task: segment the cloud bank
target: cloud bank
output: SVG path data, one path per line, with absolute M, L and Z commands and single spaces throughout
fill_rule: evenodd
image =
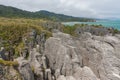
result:
M 120 7 L 119 2 L 120 4 L 120 0 L 0 0 L 0 4 L 10 6 L 16 7 L 24 10 L 32 11 L 47 10 L 53 12 L 69 15 L 80 17 L 84 17 L 97 18 L 120 18 L 120 10 L 119 12 Z

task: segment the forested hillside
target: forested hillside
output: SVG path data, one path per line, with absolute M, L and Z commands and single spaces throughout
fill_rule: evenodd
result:
M 58 14 L 51 12 L 43 10 L 35 12 L 31 12 L 19 9 L 13 7 L 0 5 L 0 16 L 3 17 L 16 18 L 16 17 L 19 18 L 19 17 L 22 18 L 20 17 L 25 18 L 38 18 L 42 19 L 56 21 L 60 21 L 62 22 L 65 21 L 63 22 L 68 21 L 96 21 L 94 19 L 86 18 L 77 17 L 69 16 L 61 14 Z

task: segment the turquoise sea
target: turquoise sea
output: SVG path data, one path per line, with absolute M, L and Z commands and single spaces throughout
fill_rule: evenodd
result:
M 95 25 L 103 25 L 105 27 L 110 27 L 120 30 L 120 20 L 108 20 L 100 21 L 101 20 L 94 22 L 63 22 L 63 24 L 67 25 L 71 25 L 71 26 L 75 24 L 82 24 Z

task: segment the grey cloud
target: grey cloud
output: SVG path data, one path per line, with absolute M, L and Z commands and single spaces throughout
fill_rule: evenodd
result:
M 109 18 L 111 17 L 120 18 L 120 14 L 119 16 L 120 10 L 119 12 L 120 7 L 119 2 L 120 4 L 120 0 L 0 0 L 0 4 L 16 7 L 21 9 L 31 11 L 46 10 L 58 13 L 60 13 L 68 15 L 76 16 L 81 17 L 85 17 L 100 18 Z

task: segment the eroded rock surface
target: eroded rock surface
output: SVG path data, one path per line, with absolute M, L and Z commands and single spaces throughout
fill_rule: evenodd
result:
M 53 36 L 46 40 L 45 45 L 43 44 L 41 45 L 44 45 L 44 49 L 39 47 L 41 43 L 38 44 L 36 43 L 33 48 L 28 49 L 27 53 L 28 51 L 29 57 L 28 55 L 26 59 L 24 56 L 19 57 L 17 60 L 19 64 L 18 70 L 22 79 L 23 80 L 120 80 L 120 35 L 118 34 L 114 36 L 110 35 L 100 36 L 96 36 L 86 32 L 80 34 L 79 38 L 73 37 L 68 34 L 63 33 L 58 31 L 54 31 Z M 42 52 L 41 54 L 41 49 L 43 49 Z
M 85 33 L 80 35 L 79 39 L 71 37 L 70 35 L 59 32 L 55 32 L 57 33 L 53 33 L 53 37 L 49 38 L 46 42 L 45 47 L 45 54 L 49 60 L 49 64 L 50 68 L 55 76 L 56 79 L 58 80 L 120 80 L 120 62 L 120 48 L 119 50 L 120 44 L 120 37 L 119 35 L 113 36 L 98 36 L 92 35 L 89 33 Z M 69 79 L 68 78 L 68 76 L 72 76 Z
M 21 57 L 16 60 L 19 62 L 19 67 L 18 68 L 22 78 L 22 80 L 35 80 L 34 77 L 34 75 L 30 66 L 30 65 L 27 60 L 25 60 Z

